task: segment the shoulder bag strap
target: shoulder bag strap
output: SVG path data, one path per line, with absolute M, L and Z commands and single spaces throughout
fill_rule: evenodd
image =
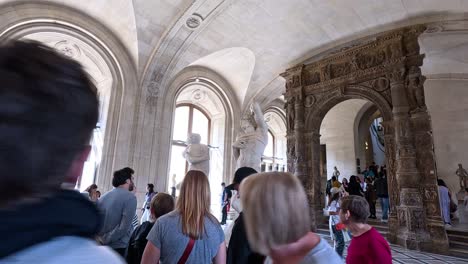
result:
M 178 262 L 178 264 L 185 264 L 192 250 L 195 243 L 195 240 L 192 238 L 190 238 L 188 243 L 184 251 L 182 256 L 181 257 Z

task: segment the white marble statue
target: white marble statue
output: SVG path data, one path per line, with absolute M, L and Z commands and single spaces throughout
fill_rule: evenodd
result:
M 204 172 L 208 177 L 210 168 L 210 152 L 208 146 L 200 143 L 201 141 L 201 135 L 194 133 L 188 134 L 187 146 L 183 153 L 183 157 L 186 159 L 189 164 L 189 170 L 196 170 Z
M 244 167 L 250 167 L 260 172 L 261 158 L 268 142 L 268 128 L 263 116 L 261 109 L 258 103 L 253 103 L 251 111 L 252 112 L 243 117 L 241 121 L 241 128 L 242 130 L 233 144 L 234 156 L 237 160 L 236 165 L 237 168 Z

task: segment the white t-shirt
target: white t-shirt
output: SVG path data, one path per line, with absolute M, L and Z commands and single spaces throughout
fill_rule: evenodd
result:
M 330 212 L 334 212 L 338 213 L 340 209 L 340 206 L 339 201 L 335 200 L 336 201 L 332 201 L 328 208 L 329 213 Z M 339 215 L 330 215 L 330 220 L 332 223 L 334 225 L 340 222 L 340 220 Z

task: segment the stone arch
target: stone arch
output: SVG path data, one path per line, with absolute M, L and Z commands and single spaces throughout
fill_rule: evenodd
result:
M 25 2 L 21 3 L 0 5 L 0 17 L 3 23 L 0 28 L 0 41 L 5 41 L 9 39 L 19 39 L 32 33 L 45 32 L 58 32 L 62 34 L 67 34 L 82 41 L 95 49 L 109 68 L 113 79 L 107 119 L 105 138 L 102 160 L 97 179 L 97 183 L 104 191 L 111 188 L 109 175 L 118 167 L 131 165 L 133 161 L 133 143 L 135 139 L 133 128 L 138 119 L 135 115 L 139 95 L 135 63 L 128 51 L 119 39 L 106 27 L 87 15 L 75 9 L 52 3 L 38 3 Z M 125 96 L 125 107 L 128 111 L 122 111 Z
M 167 155 L 161 153 L 170 153 L 171 140 L 174 117 L 173 110 L 175 107 L 177 98 L 182 91 L 188 86 L 195 83 L 203 86 L 217 96 L 222 104 L 225 115 L 224 144 L 224 149 L 223 154 L 225 161 L 223 169 L 224 182 L 229 182 L 235 168 L 235 164 L 232 160 L 232 143 L 235 136 L 235 124 L 240 123 L 240 106 L 235 94 L 229 83 L 224 77 L 210 69 L 202 66 L 188 66 L 178 73 L 164 93 L 161 96 L 162 102 L 161 109 L 165 109 L 158 118 L 164 126 L 158 132 L 153 135 L 152 143 L 149 143 L 154 151 L 152 157 L 149 171 L 156 171 L 154 179 L 158 186 L 163 186 L 166 190 L 167 186 L 167 177 L 157 177 L 157 175 L 167 175 L 170 159 Z
M 326 113 L 338 103 L 351 98 L 365 99 L 375 104 L 384 119 L 385 148 L 391 211 L 389 223 L 389 241 L 400 244 L 411 249 L 443 251 L 448 249 L 447 235 L 442 227 L 438 205 L 434 155 L 432 149 L 432 141 L 430 119 L 424 100 L 424 79 L 420 69 L 424 56 L 419 51 L 418 37 L 426 28 L 422 25 L 417 25 L 379 34 L 371 41 L 361 43 L 331 54 L 319 60 L 291 68 L 281 75 L 286 79 L 286 110 L 288 125 L 288 168 L 300 178 L 307 192 L 313 217 L 313 227 L 320 223 L 323 195 L 319 161 L 320 153 L 320 125 Z
M 379 93 L 373 90 L 369 89 L 365 86 L 359 85 L 348 85 L 344 90 L 343 88 L 343 93 L 331 93 L 331 95 L 324 100 L 317 104 L 311 112 L 307 114 L 306 120 L 305 127 L 312 131 L 319 131 L 321 123 L 324 117 L 329 110 L 339 103 L 349 99 L 364 99 L 374 104 L 382 114 L 385 121 L 391 121 L 393 116 L 392 111 L 392 105 L 388 102 L 386 98 Z

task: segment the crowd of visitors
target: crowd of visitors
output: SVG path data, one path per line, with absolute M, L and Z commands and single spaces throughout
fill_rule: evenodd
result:
M 368 218 L 376 218 L 376 201 L 380 200 L 383 221 L 388 221 L 389 201 L 386 167 L 374 164 L 367 167 L 362 176 L 353 175 L 340 181 L 341 174 L 336 167 L 326 187 L 330 231 L 335 243 L 335 250 L 322 238 L 311 231 L 310 225 L 314 212 L 310 210 L 307 195 L 299 179 L 291 174 L 283 172 L 258 173 L 253 168 L 243 167 L 236 170 L 232 184 L 223 187 L 221 223 L 210 213 L 211 193 L 207 175 L 197 170 L 188 171 L 182 182 L 179 197 L 163 193 L 156 193 L 154 184 L 148 184 L 142 211 L 141 223 L 138 221 L 133 168 L 126 167 L 114 172 L 112 180 L 113 189 L 101 196 L 97 184 L 91 184 L 82 194 L 72 189 L 82 172 L 84 163 L 90 151 L 89 141 L 98 118 L 98 100 L 96 88 L 81 66 L 76 62 L 37 42 L 14 41 L 0 47 L 0 80 L 3 84 L 0 89 L 0 134 L 0 164 L 7 173 L 2 176 L 0 184 L 0 229 L 8 241 L 0 246 L 0 263 L 126 263 L 260 263 L 342 263 L 345 242 L 351 239 L 345 263 L 392 263 L 390 246 L 376 229 L 367 224 Z M 451 225 L 451 193 L 443 181 L 438 180 L 440 203 L 444 224 Z M 240 214 L 231 226 L 223 228 L 231 205 Z M 468 207 L 468 197 L 463 206 Z
M 370 213 L 369 218 L 373 219 L 377 219 L 376 210 L 376 203 L 379 199 L 382 212 L 381 222 L 388 222 L 389 205 L 389 201 L 387 181 L 387 173 L 385 165 L 380 167 L 373 162 L 373 163 L 364 170 L 362 176 L 351 175 L 349 178 L 349 183 L 347 178 L 343 177 L 342 182 L 341 182 L 335 177 L 336 171 L 336 166 L 332 178 L 326 182 L 327 203 L 330 207 L 333 194 L 332 196 L 331 188 L 339 188 L 342 195 L 355 195 L 364 197 L 369 205 Z

